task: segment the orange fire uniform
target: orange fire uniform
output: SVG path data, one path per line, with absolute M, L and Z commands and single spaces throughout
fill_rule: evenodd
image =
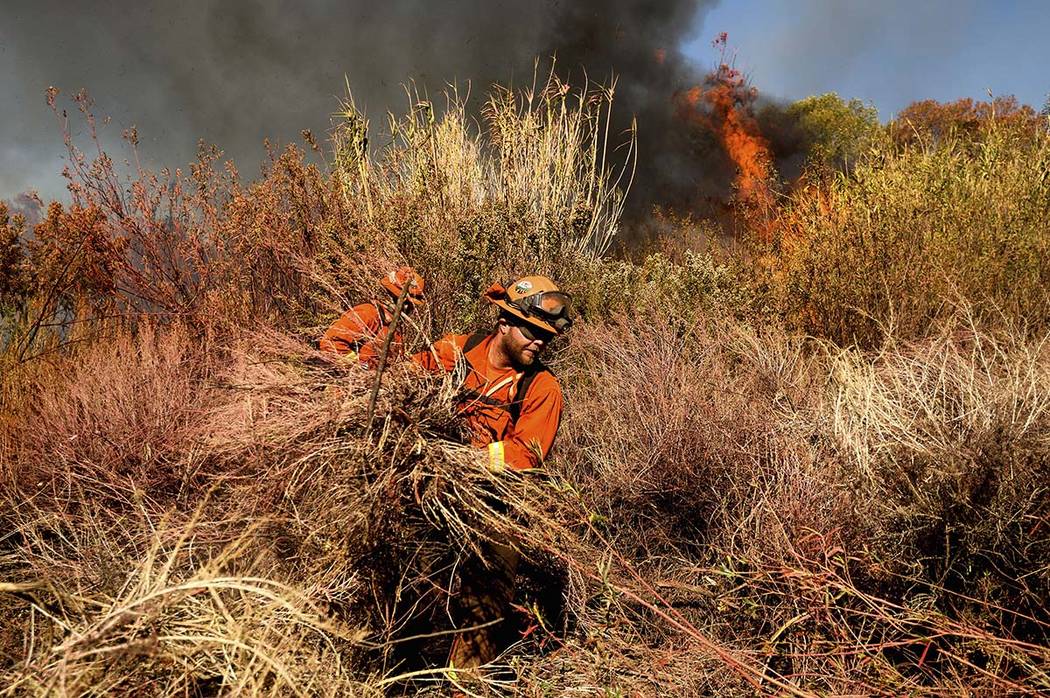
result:
M 426 369 L 435 372 L 456 370 L 459 355 L 466 360 L 466 373 L 463 384 L 464 397 L 462 406 L 473 434 L 472 444 L 488 449 L 490 467 L 497 470 L 505 466 L 519 470 L 535 467 L 547 456 L 554 442 L 563 409 L 563 398 L 559 381 L 543 365 L 537 365 L 524 372 L 497 369 L 488 364 L 489 348 L 495 335 L 485 337 L 466 335 L 447 335 L 434 344 L 434 352 L 426 351 L 415 355 L 413 359 Z M 517 394 L 524 384 L 525 394 Z
M 389 329 L 392 318 L 390 312 L 374 303 L 363 303 L 348 310 L 328 328 L 319 343 L 320 350 L 334 352 L 358 359 L 361 363 L 369 365 L 377 361 Z M 400 356 L 403 351 L 402 335 L 398 331 L 392 340 L 389 352 L 389 358 Z

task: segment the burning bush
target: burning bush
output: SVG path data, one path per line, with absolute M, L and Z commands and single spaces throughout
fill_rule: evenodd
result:
M 718 141 L 737 169 L 733 189 L 740 205 L 763 216 L 770 215 L 774 202 L 771 186 L 773 181 L 773 160 L 768 141 L 760 132 L 753 111 L 757 90 L 747 80 L 745 75 L 728 62 L 728 36 L 722 32 L 713 43 L 721 54 L 718 67 L 708 75 L 704 83 L 676 94 L 675 99 L 679 114 L 685 119 L 717 135 Z

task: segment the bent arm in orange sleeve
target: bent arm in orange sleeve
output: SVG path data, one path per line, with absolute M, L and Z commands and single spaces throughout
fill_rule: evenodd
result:
M 503 460 L 511 469 L 522 470 L 539 466 L 549 453 L 553 445 L 559 427 L 563 406 L 563 396 L 557 379 L 549 373 L 543 373 L 536 377 L 522 403 L 520 415 L 516 424 L 507 431 L 502 442 Z
M 360 304 L 347 311 L 327 329 L 319 344 L 320 350 L 345 354 L 355 351 L 364 343 L 376 337 L 382 327 L 382 321 L 374 305 L 370 304 Z
M 463 342 L 459 341 L 466 336 L 456 335 L 446 335 L 433 344 L 433 350 L 427 349 L 412 356 L 412 361 L 428 371 L 436 373 L 451 371 L 455 368 L 458 354 L 461 353 Z

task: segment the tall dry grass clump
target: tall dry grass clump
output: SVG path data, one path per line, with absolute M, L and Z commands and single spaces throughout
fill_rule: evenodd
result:
M 575 290 L 586 270 L 595 266 L 616 235 L 635 160 L 633 133 L 611 133 L 609 117 L 615 88 L 586 84 L 574 89 L 551 74 L 547 81 L 518 92 L 498 88 L 485 102 L 480 130 L 468 114 L 464 98 L 454 91 L 447 94 L 444 108 L 410 90 L 407 116 L 389 118 L 390 142 L 373 153 L 369 148 L 370 123 L 348 98 L 334 128 L 335 162 L 333 174 L 363 236 L 359 244 L 384 245 L 409 258 L 434 287 L 436 296 L 450 301 L 436 320 L 439 328 L 462 327 L 478 319 L 478 297 L 493 279 L 507 279 L 526 270 L 549 275 Z M 331 239 L 335 275 L 348 247 L 346 239 Z
M 1044 532 L 1050 471 L 1050 442 L 1047 438 L 1050 416 L 1050 355 L 1046 334 L 1037 341 L 1024 341 L 1016 334 L 983 332 L 970 326 L 923 343 L 908 343 L 869 358 L 846 352 L 838 356 L 833 370 L 836 381 L 833 428 L 862 490 L 865 520 L 872 529 L 871 550 L 886 567 L 903 576 L 932 580 L 945 589 L 946 603 L 964 603 L 950 596 L 955 592 L 1027 615 L 1040 615 L 1050 589 L 1048 540 Z

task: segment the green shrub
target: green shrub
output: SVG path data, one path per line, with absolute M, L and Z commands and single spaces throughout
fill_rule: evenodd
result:
M 779 285 L 788 315 L 801 330 L 846 344 L 877 345 L 888 329 L 903 337 L 922 335 L 932 322 L 952 314 L 959 303 L 972 303 L 983 320 L 1004 317 L 1038 331 L 1047 327 L 1050 287 L 1050 242 L 1045 223 L 1050 215 L 1050 137 L 1042 134 L 1033 145 L 1019 133 L 1002 127 L 979 144 L 950 137 L 931 147 L 882 147 L 849 173 L 834 177 L 821 197 L 806 189 L 795 194 L 784 217 L 793 227 L 784 242 L 784 269 Z
M 815 164 L 825 163 L 835 165 L 855 163 L 881 134 L 877 110 L 858 99 L 844 100 L 835 93 L 831 92 L 822 95 L 807 97 L 790 104 L 785 111 L 786 115 L 794 120 L 807 142 L 807 151 L 810 161 Z

